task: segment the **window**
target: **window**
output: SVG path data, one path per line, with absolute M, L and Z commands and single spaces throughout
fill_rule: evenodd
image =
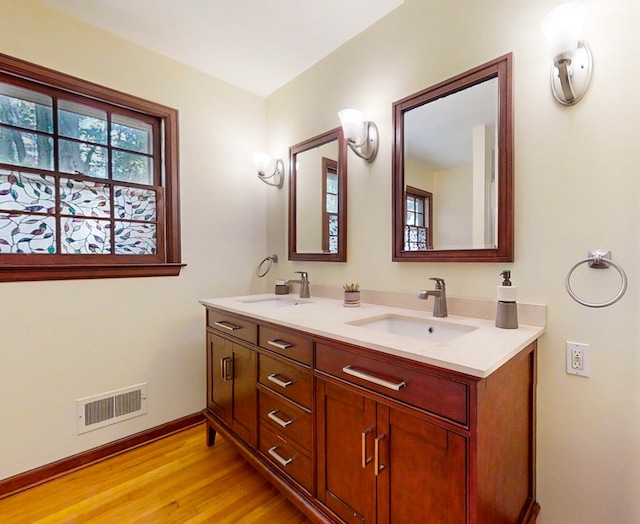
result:
M 432 221 L 432 193 L 413 187 L 407 186 L 405 194 L 405 219 L 404 242 L 404 249 L 408 251 L 420 251 L 433 249 L 433 240 L 431 223 Z
M 323 252 L 334 253 L 338 253 L 338 237 L 339 191 L 337 161 L 323 157 L 322 160 L 322 174 L 323 178 L 322 185 L 322 248 Z
M 177 111 L 172 109 L 15 59 L 0 55 L 0 281 L 178 275 L 181 267 L 180 255 L 177 141 Z

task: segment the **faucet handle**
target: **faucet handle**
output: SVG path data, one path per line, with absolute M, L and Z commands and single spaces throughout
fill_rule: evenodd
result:
M 435 277 L 431 277 L 428 279 L 435 281 L 436 283 L 435 288 L 438 289 L 442 289 L 444 286 L 445 288 L 445 280 L 441 278 Z
M 295 271 L 295 273 L 297 273 L 301 274 L 301 278 L 303 279 L 307 279 L 308 277 L 308 273 L 304 271 Z

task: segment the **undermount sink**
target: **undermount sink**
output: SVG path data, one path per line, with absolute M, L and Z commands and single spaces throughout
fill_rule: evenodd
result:
M 311 301 L 287 296 L 275 297 L 263 298 L 240 300 L 240 302 L 253 305 L 267 309 L 302 305 L 311 303 Z
M 383 315 L 351 322 L 347 323 L 353 325 L 397 335 L 400 335 L 432 342 L 447 342 L 469 333 L 477 329 L 477 327 L 463 324 L 456 324 L 448 322 L 421 318 L 397 315 Z

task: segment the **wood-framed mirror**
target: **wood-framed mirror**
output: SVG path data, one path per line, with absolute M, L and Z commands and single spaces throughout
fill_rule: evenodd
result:
M 513 121 L 512 98 L 512 54 L 508 54 L 393 103 L 394 136 L 392 176 L 393 212 L 393 261 L 482 262 L 512 262 L 514 257 L 513 220 Z
M 347 147 L 342 128 L 336 128 L 290 147 L 289 152 L 290 167 L 289 206 L 289 260 L 345 262 L 347 257 Z

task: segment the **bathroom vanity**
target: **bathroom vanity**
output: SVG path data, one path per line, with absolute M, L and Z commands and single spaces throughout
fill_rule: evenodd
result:
M 213 445 L 218 432 L 237 446 L 241 454 L 315 522 L 379 523 L 396 524 L 421 522 L 490 524 L 535 522 L 539 509 L 535 496 L 535 421 L 536 343 L 544 328 L 525 325 L 516 330 L 499 330 L 489 321 L 459 316 L 436 321 L 427 312 L 369 304 L 356 308 L 343 308 L 341 301 L 313 297 L 305 301 L 292 296 L 261 295 L 205 300 L 207 349 L 207 443 Z

